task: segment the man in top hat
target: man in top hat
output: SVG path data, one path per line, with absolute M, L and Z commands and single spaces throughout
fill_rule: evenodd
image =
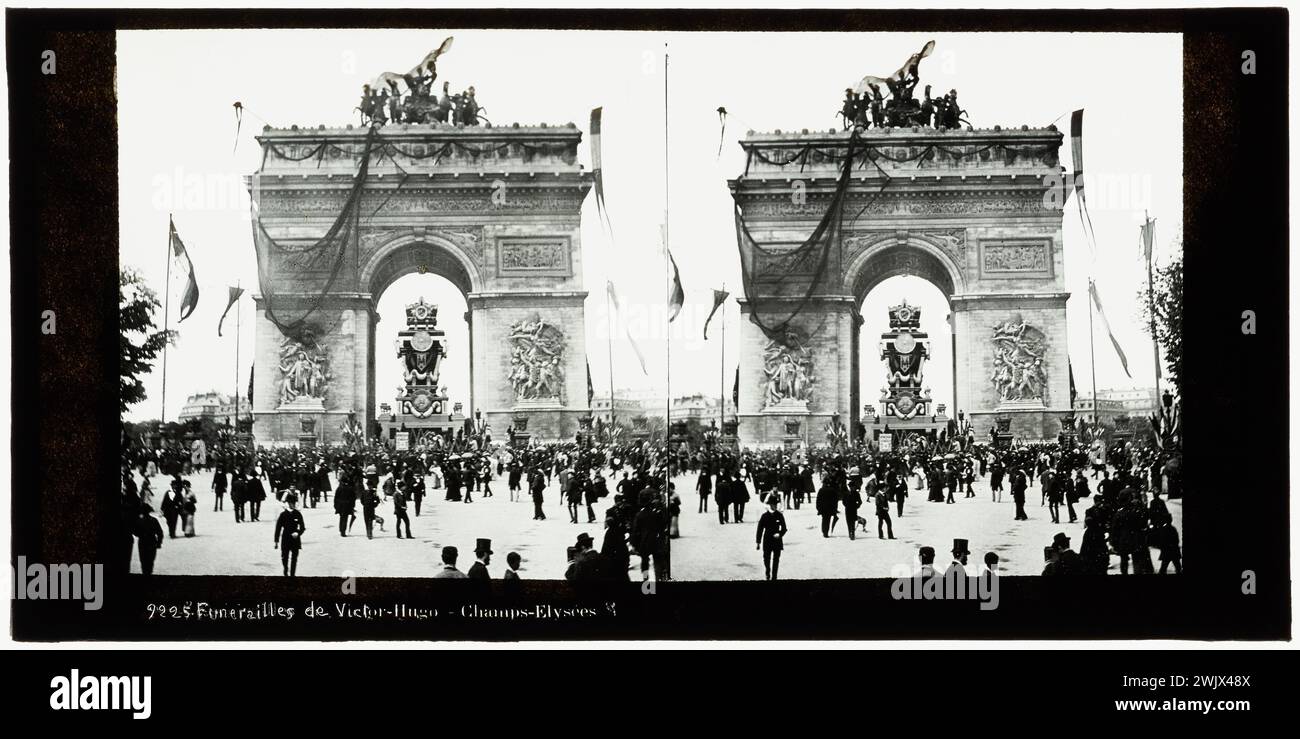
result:
M 574 547 L 574 556 L 566 572 L 565 578 L 572 582 L 597 582 L 607 578 L 606 559 L 600 552 L 594 549 L 594 540 L 590 535 L 584 532 L 577 536 Z
M 1012 494 L 1016 509 L 1015 514 L 1015 520 L 1029 520 L 1024 508 L 1026 495 L 1026 491 L 1028 486 L 1028 478 L 1024 471 L 1020 467 L 1016 467 L 1011 475 L 1010 485 Z
M 301 534 L 305 532 L 305 522 L 301 513 L 296 508 L 298 498 L 297 494 L 290 492 L 284 499 L 286 507 L 279 515 L 274 532 L 274 546 L 280 547 L 284 576 L 296 576 L 296 567 L 301 546 Z
M 876 491 L 875 501 L 877 521 L 878 537 L 882 539 L 886 538 L 885 531 L 887 526 L 889 539 L 895 538 L 892 528 L 892 520 L 890 514 L 889 502 L 886 488 L 882 488 Z
M 966 577 L 965 566 L 967 564 L 970 553 L 968 540 L 960 538 L 955 538 L 952 551 L 953 559 L 948 569 L 945 574 L 945 578 L 950 573 L 955 573 L 956 577 Z
M 780 498 L 774 492 L 768 499 L 769 510 L 761 515 L 757 525 L 756 536 L 756 549 L 762 549 L 766 580 L 776 580 L 778 576 L 780 559 L 783 548 L 783 541 L 788 529 L 784 516 L 779 509 Z
M 1043 575 L 1067 575 L 1082 574 L 1083 571 L 1081 557 L 1070 548 L 1070 539 L 1064 532 L 1060 532 L 1054 536 L 1051 548 L 1054 554 L 1043 571 Z
M 491 539 L 477 538 L 475 551 L 476 561 L 469 569 L 467 573 L 468 578 L 487 581 L 491 579 L 487 567 L 493 552 L 491 548 Z
M 456 562 L 458 558 L 458 549 L 454 546 L 445 546 L 442 551 L 441 556 L 443 564 L 443 568 L 433 575 L 433 579 L 466 579 L 467 576 L 456 568 Z
M 402 538 L 402 529 L 404 523 L 405 525 L 407 539 L 414 539 L 411 531 L 410 522 L 407 512 L 407 485 L 403 483 L 395 486 L 392 494 L 392 498 L 397 538 Z

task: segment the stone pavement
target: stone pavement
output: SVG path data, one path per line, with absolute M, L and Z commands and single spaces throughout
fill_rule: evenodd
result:
M 471 504 L 443 501 L 445 491 L 430 489 L 419 517 L 408 507 L 415 539 L 396 539 L 390 502 L 378 508 L 387 530 L 375 529 L 375 539 L 367 539 L 360 511 L 349 536 L 340 538 L 331 502 L 302 510 L 307 526 L 297 574 L 306 577 L 346 577 L 351 576 L 428 577 L 440 569 L 441 547 L 454 544 L 460 550 L 459 570 L 471 566 L 476 538 L 490 538 L 495 552 L 489 569 L 495 580 L 504 572 L 506 554 L 516 550 L 523 558 L 522 576 L 529 579 L 562 579 L 567 566 L 565 551 L 583 531 L 599 542 L 603 535 L 603 511 L 609 499 L 597 506 L 598 524 L 586 524 L 585 506 L 578 525 L 571 524 L 555 480 L 545 493 L 545 521 L 532 521 L 532 501 L 523 490 L 519 502 L 510 503 L 504 478 L 492 482 L 494 497 L 484 498 L 477 492 Z M 1042 550 L 1060 530 L 1069 535 L 1076 552 L 1082 542 L 1083 512 L 1092 503 L 1088 498 L 1076 505 L 1080 522 L 1070 525 L 1063 506 L 1061 524 L 1053 524 L 1037 486 L 1028 491 L 1026 508 L 1030 521 L 1014 522 L 1014 504 L 1008 491 L 999 503 L 992 502 L 986 478 L 975 481 L 976 497 L 947 504 L 925 502 L 925 491 L 911 490 L 901 519 L 891 505 L 896 540 L 878 539 L 873 505 L 865 505 L 859 512 L 869 526 L 850 542 L 843 516 L 829 539 L 820 535 L 820 519 L 811 503 L 785 511 L 789 528 L 780 571 L 781 579 L 888 578 L 897 566 L 914 567 L 919 546 L 934 546 L 938 566 L 946 567 L 954 537 L 970 540 L 971 564 L 982 563 L 985 552 L 998 552 L 1003 575 L 1038 575 L 1043 569 Z M 228 495 L 222 512 L 212 512 L 211 474 L 204 472 L 189 477 L 199 499 L 195 538 L 167 539 L 158 554 L 154 572 L 171 575 L 281 575 L 278 549 L 273 544 L 274 524 L 282 506 L 272 497 L 263 503 L 260 522 L 235 523 Z M 755 526 L 763 508 L 752 493 L 743 524 L 719 525 L 713 500 L 707 514 L 697 513 L 698 497 L 693 491 L 695 476 L 683 475 L 673 480 L 682 501 L 681 536 L 672 544 L 672 571 L 677 580 L 763 579 L 762 554 L 754 549 Z M 1182 533 L 1182 501 L 1168 501 L 1175 527 Z M 151 481 L 156 491 L 168 481 L 160 475 Z M 1118 558 L 1111 557 L 1111 574 L 1118 574 Z M 632 577 L 639 577 L 637 557 L 633 558 Z M 1158 550 L 1151 552 L 1158 568 Z

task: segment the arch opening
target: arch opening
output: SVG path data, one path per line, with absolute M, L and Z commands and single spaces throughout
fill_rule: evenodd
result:
M 876 280 L 857 302 L 862 320 L 859 330 L 858 383 L 861 392 L 855 408 L 860 414 L 866 404 L 876 405 L 878 412 L 881 392 L 886 383 L 885 366 L 880 357 L 881 334 L 889 330 L 889 308 L 905 302 L 921 312 L 920 328 L 927 336 L 930 348 L 929 358 L 923 366 L 923 387 L 930 390 L 933 402 L 946 405 L 950 417 L 954 416 L 954 348 L 949 296 L 944 287 L 921 275 L 898 273 Z
M 861 303 L 874 288 L 893 277 L 909 275 L 923 279 L 943 294 L 945 300 L 961 291 L 960 274 L 947 258 L 940 256 L 935 250 L 909 242 L 870 249 L 856 259 L 849 269 L 850 289 L 857 302 Z
M 382 405 L 387 404 L 397 411 L 395 399 L 402 384 L 402 363 L 395 352 L 398 333 L 406 327 L 405 307 L 421 299 L 438 308 L 437 326 L 445 332 L 446 355 L 442 360 L 439 383 L 446 386 L 449 404 L 462 403 L 466 414 L 471 407 L 472 387 L 469 322 L 465 318 L 468 306 L 464 291 L 452 280 L 439 274 L 409 272 L 382 283 L 382 291 L 374 295 L 376 323 L 373 333 L 372 400 L 377 418 L 383 418 Z
M 475 279 L 461 258 L 448 247 L 430 242 L 410 240 L 406 241 L 390 242 L 374 254 L 362 270 L 362 283 L 372 297 L 376 299 L 386 291 L 389 286 L 406 275 L 415 274 L 432 274 L 443 278 L 460 291 L 463 299 L 475 290 Z

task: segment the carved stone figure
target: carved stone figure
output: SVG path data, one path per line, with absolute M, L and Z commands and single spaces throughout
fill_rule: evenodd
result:
M 510 343 L 511 369 L 509 377 L 517 400 L 557 400 L 561 398 L 564 378 L 563 360 L 565 345 L 564 335 L 558 327 L 535 315 L 530 319 L 526 319 L 512 325 L 508 339 Z
M 786 401 L 808 401 L 811 397 L 814 383 L 813 366 L 811 355 L 797 332 L 788 331 L 781 341 L 773 339 L 769 341 L 764 351 L 764 371 L 767 377 L 767 396 L 769 405 L 774 405 Z
M 994 370 L 991 378 L 1001 401 L 1043 401 L 1047 380 L 1044 359 L 1046 351 L 1045 337 L 1040 330 L 1030 326 L 1018 314 L 1010 320 L 993 327 L 994 358 Z
M 289 403 L 301 398 L 324 399 L 328 390 L 331 378 L 328 358 L 325 350 L 316 340 L 309 330 L 298 340 L 287 337 L 281 342 L 279 368 L 282 374 L 280 397 L 281 403 Z

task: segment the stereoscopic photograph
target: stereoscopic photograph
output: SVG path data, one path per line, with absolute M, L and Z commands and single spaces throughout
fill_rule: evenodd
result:
M 23 44 L 53 43 L 47 78 L 84 90 L 77 118 L 59 118 L 54 87 L 34 110 L 10 109 L 11 132 L 101 117 L 112 132 L 16 153 L 10 176 L 43 151 L 103 160 L 82 173 L 114 197 L 69 206 L 56 239 L 94 238 L 115 248 L 104 256 L 46 243 L 36 285 L 14 252 L 13 294 L 57 314 L 58 330 L 22 341 L 61 348 L 15 376 L 15 405 L 30 403 L 35 436 L 15 421 L 14 470 L 28 448 L 46 465 L 15 504 L 16 603 L 26 609 L 102 585 L 103 611 L 16 620 L 38 638 L 490 639 L 703 637 L 792 638 L 1199 638 L 1204 633 L 1286 639 L 1290 616 L 1250 598 L 1257 586 L 1289 599 L 1286 486 L 1272 496 L 1251 480 L 1284 463 L 1286 438 L 1286 208 L 1252 190 L 1216 195 L 1277 134 L 1285 151 L 1285 81 L 1273 124 L 1253 135 L 1235 123 L 1269 89 L 1267 39 L 1243 47 L 1264 16 L 1220 36 L 1211 17 L 1186 14 L 852 16 L 681 12 L 600 20 L 575 12 L 503 14 L 429 16 L 121 14 L 91 35 L 52 30 Z M 97 492 L 53 494 L 39 483 L 90 448 Z M 75 333 L 105 389 L 79 410 L 65 361 Z M 118 310 L 74 316 L 49 301 L 109 301 L 114 271 Z M 1224 533 L 1237 506 L 1265 529 Z M 94 559 L 75 584 L 49 567 Z M 1102 618 L 1150 602 L 1158 619 Z M 11 94 L 43 82 L 18 80 L 10 45 Z M 15 194 L 13 215 L 46 190 Z M 77 225 L 102 210 L 108 232 Z M 1184 249 L 1193 293 L 1184 300 Z M 1201 586 L 1231 595 L 1207 602 Z

